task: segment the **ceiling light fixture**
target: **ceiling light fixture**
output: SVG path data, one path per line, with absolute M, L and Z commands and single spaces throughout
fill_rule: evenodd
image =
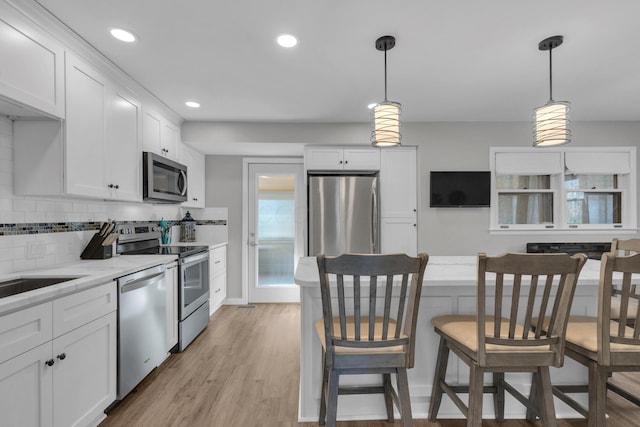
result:
M 297 41 L 296 37 L 290 34 L 283 34 L 277 37 L 277 43 L 281 46 L 286 48 L 290 48 L 295 46 L 297 45 Z
M 137 40 L 137 38 L 132 32 L 122 29 L 118 28 L 114 28 L 110 30 L 110 34 L 115 38 L 121 41 L 129 43 L 133 42 Z
M 562 44 L 563 40 L 563 36 L 558 35 L 547 38 L 541 41 L 538 46 L 539 50 L 545 51 L 549 50 L 549 77 L 550 97 L 548 102 L 544 105 L 534 110 L 534 147 L 547 147 L 568 144 L 571 140 L 571 132 L 569 128 L 569 122 L 568 115 L 570 103 L 566 101 L 554 101 L 552 93 L 552 50 Z
M 194 108 L 199 108 L 200 106 L 201 105 L 197 102 L 193 101 L 186 101 L 185 104 L 187 107 Z
M 384 89 L 385 100 L 372 107 L 373 127 L 371 138 L 371 142 L 373 146 L 383 147 L 400 145 L 401 141 L 400 124 L 399 118 L 401 111 L 401 104 L 392 101 L 388 101 L 387 96 L 387 51 L 391 49 L 395 46 L 395 37 L 387 35 L 376 39 L 375 46 L 378 51 L 384 51 L 384 80 L 385 84 Z

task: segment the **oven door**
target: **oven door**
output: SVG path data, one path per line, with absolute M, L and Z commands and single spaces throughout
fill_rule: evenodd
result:
M 180 293 L 180 321 L 186 318 L 209 299 L 209 252 L 206 251 L 201 253 L 185 257 L 179 261 L 180 277 L 179 283 Z

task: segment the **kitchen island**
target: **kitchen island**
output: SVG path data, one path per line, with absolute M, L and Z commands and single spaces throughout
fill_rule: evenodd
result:
M 416 340 L 415 367 L 409 370 L 409 382 L 413 417 L 426 419 L 431 392 L 439 339 L 429 320 L 435 316 L 447 314 L 475 314 L 476 276 L 476 256 L 431 256 L 427 266 L 423 283 Z M 313 324 L 323 316 L 317 265 L 314 256 L 299 259 L 295 274 L 295 283 L 300 286 L 301 314 L 300 380 L 299 401 L 299 422 L 317 421 L 320 397 L 321 373 L 321 346 Z M 382 395 L 341 395 L 338 401 L 338 420 L 386 419 L 384 400 Z M 595 315 L 597 307 L 597 292 L 600 262 L 596 260 L 588 260 L 581 273 L 571 312 L 577 315 Z M 586 368 L 566 358 L 565 367 L 551 370 L 553 381 L 560 383 L 585 384 L 587 376 Z M 448 383 L 468 384 L 468 368 L 451 355 L 447 377 Z M 525 408 L 507 393 L 505 411 L 505 418 L 524 418 Z M 511 384 L 527 396 L 529 392 L 531 375 L 524 374 L 508 374 Z M 439 418 L 463 418 L 462 412 L 445 396 L 439 412 Z M 580 417 L 573 410 L 555 399 L 557 417 Z M 485 394 L 483 413 L 484 418 L 493 418 L 493 398 Z M 364 381 L 379 382 L 376 376 L 359 376 L 355 379 L 359 385 Z M 354 379 L 344 375 L 341 379 L 341 384 L 348 384 Z

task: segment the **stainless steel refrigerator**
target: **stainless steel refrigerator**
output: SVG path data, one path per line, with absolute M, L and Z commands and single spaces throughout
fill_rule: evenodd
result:
M 377 173 L 369 174 L 337 175 L 308 175 L 308 256 L 314 256 L 321 253 L 327 255 L 339 255 L 343 253 L 380 253 L 379 194 Z

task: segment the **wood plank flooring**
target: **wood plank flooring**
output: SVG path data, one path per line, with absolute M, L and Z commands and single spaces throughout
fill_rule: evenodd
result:
M 295 304 L 258 304 L 253 308 L 239 308 L 235 306 L 224 306 L 212 316 L 209 326 L 183 353 L 172 355 L 154 371 L 120 403 L 112 409 L 100 427 L 270 427 L 315 427 L 318 423 L 297 423 L 299 361 L 299 306 Z M 640 425 L 640 409 L 611 392 L 608 401 L 609 414 L 608 427 L 631 427 Z M 415 427 L 465 427 L 466 419 L 454 420 L 443 420 L 433 423 L 423 420 L 414 420 Z M 384 421 L 338 422 L 339 427 L 384 427 L 399 426 L 398 422 L 391 424 Z M 628 374 L 616 374 L 616 380 L 628 387 L 640 390 L 640 378 L 638 373 Z M 536 425 L 523 420 L 509 420 L 501 424 L 491 420 L 484 420 L 483 427 L 519 427 Z M 559 420 L 559 427 L 585 427 L 585 419 L 573 420 Z

